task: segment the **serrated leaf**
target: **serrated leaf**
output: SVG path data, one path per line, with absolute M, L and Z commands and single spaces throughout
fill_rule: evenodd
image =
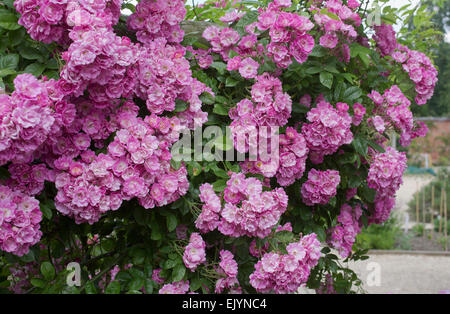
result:
M 227 116 L 228 115 L 228 111 L 222 104 L 216 103 L 214 106 L 213 112 L 219 115 Z
M 212 185 L 213 185 L 213 190 L 216 192 L 223 192 L 227 185 L 226 184 L 226 180 L 221 180 L 223 179 L 215 181 Z
M 25 74 L 26 73 L 29 73 L 35 75 L 33 76 L 39 77 L 43 72 L 45 68 L 45 65 L 38 63 L 33 63 L 29 65 L 24 69 Z
M 169 232 L 171 232 L 176 229 L 177 223 L 177 219 L 175 215 L 171 214 L 169 214 L 166 218 L 166 224 Z
M 227 87 L 232 87 L 236 86 L 239 82 L 238 80 L 234 79 L 234 78 L 229 76 L 229 77 L 226 78 L 225 85 Z
M 39 50 L 31 47 L 25 46 L 21 46 L 18 50 L 20 55 L 25 59 L 32 60 L 39 60 L 43 58 L 42 55 Z
M 362 93 L 361 89 L 359 87 L 353 86 L 348 88 L 344 91 L 343 98 L 345 102 L 350 103 L 355 100 L 361 97 Z
M 362 138 L 358 137 L 355 137 L 352 142 L 353 147 L 354 147 L 356 152 L 363 156 L 365 156 L 367 155 L 368 145 L 366 140 Z
M 55 275 L 55 269 L 51 263 L 47 261 L 46 261 L 42 263 L 40 267 L 41 273 L 44 277 L 45 280 L 50 281 L 54 279 Z
M 207 92 L 205 92 L 199 97 L 202 102 L 202 103 L 207 104 L 214 104 L 215 98 L 214 96 Z
M 19 61 L 19 55 L 17 54 L 7 54 L 9 55 L 1 56 L 0 57 L 0 70 L 7 69 L 14 70 L 17 68 Z
M 148 294 L 152 294 L 153 292 L 154 287 L 153 280 L 148 278 L 146 279 L 145 280 L 144 285 L 145 293 Z
M 133 291 L 136 290 L 138 291 L 139 290 L 143 288 L 145 280 L 142 278 L 135 278 L 129 283 L 128 288 L 128 289 Z
M 189 106 L 190 105 L 186 102 L 182 100 L 178 99 L 176 99 L 175 102 L 175 112 L 182 112 L 186 110 Z
M 173 282 L 177 282 L 183 279 L 184 276 L 186 272 L 186 269 L 184 265 L 179 264 L 173 269 L 172 274 L 172 280 Z
M 286 243 L 288 243 L 292 241 L 294 237 L 294 235 L 292 232 L 284 230 L 285 231 L 280 231 L 275 233 L 275 239 L 276 239 L 281 242 Z
M 213 62 L 210 67 L 211 67 L 217 70 L 220 74 L 224 74 L 227 68 L 227 65 L 223 62 Z
M 43 288 L 45 287 L 46 283 L 45 281 L 39 278 L 35 278 L 31 279 L 31 283 L 34 287 Z
M 16 30 L 20 28 L 22 26 L 18 24 L 18 20 L 16 15 L 15 14 L 11 12 L 6 12 L 4 11 L 0 13 L 0 27 L 9 30 Z
M 10 69 L 0 69 L 0 78 L 1 78 L 11 75 L 18 73 L 14 70 Z
M 325 71 L 320 73 L 320 80 L 321 84 L 328 88 L 328 89 L 332 89 L 331 88 L 333 84 L 333 80 L 334 78 L 332 74 L 328 72 Z

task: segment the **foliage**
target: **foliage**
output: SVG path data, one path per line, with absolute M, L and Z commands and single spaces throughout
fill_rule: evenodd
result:
M 373 249 L 390 250 L 399 248 L 402 249 L 408 249 L 408 246 L 404 238 L 405 237 L 395 216 L 391 216 L 386 222 L 380 225 L 371 225 L 363 229 L 361 233 L 357 236 L 355 246 L 359 248 L 368 249 Z
M 331 279 L 335 293 L 355 293 L 361 284 L 355 273 L 342 264 L 331 249 L 336 247 L 346 262 L 366 259 L 367 248 L 377 245 L 389 247 L 398 231 L 392 222 L 377 226 L 388 218 L 407 162 L 404 155 L 385 145 L 389 132 L 400 132 L 404 146 L 426 130 L 419 124 L 414 124 L 410 110 L 427 99 L 436 82 L 436 72 L 429 58 L 406 47 L 432 54 L 436 36 L 425 8 L 383 9 L 382 20 L 390 25 L 403 18 L 413 22 L 415 30 L 402 30 L 397 38 L 403 47 L 396 46 L 396 38 L 378 29 L 377 38 L 372 38 L 373 29 L 368 20 L 368 2 L 343 1 L 340 13 L 324 5 L 315 9 L 310 1 L 222 1 L 208 1 L 201 7 L 188 2 L 185 13 L 182 1 L 141 1 L 136 8 L 129 1 L 122 6 L 134 14 L 120 17 L 120 0 L 99 1 L 101 15 L 96 7 L 82 13 L 77 9 L 82 0 L 69 0 L 77 5 L 52 7 L 44 0 L 30 10 L 19 1 L 14 4 L 22 14 L 20 18 L 11 0 L 0 3 L 0 57 L 2 124 L 1 178 L 4 185 L 38 200 L 42 215 L 39 244 L 15 234 L 23 216 L 3 219 L 0 284 L 2 292 L 33 293 L 130 293 L 293 292 L 302 284 L 318 290 Z M 273 168 L 262 160 L 242 162 L 214 160 L 211 155 L 238 148 L 236 137 L 242 128 L 278 128 L 281 140 L 282 161 Z M 196 133 L 200 126 L 232 127 L 231 134 L 216 138 L 206 131 L 198 146 L 211 148 L 209 152 L 186 148 L 183 153 L 195 159 L 179 161 L 170 150 L 180 137 Z M 67 286 L 70 262 L 78 262 L 81 268 L 81 286 Z M 211 26 L 182 39 L 182 19 Z M 290 26 L 264 22 L 264 13 L 286 16 Z M 35 125 L 25 112 L 15 115 L 10 112 L 31 107 L 41 119 Z M 20 194 L 3 195 L 6 210 L 21 200 Z M 357 231 L 370 224 L 368 233 L 361 235 L 361 245 L 351 250 Z M 424 76 L 420 79 L 402 69 L 405 64 L 419 67 Z M 16 240 L 29 253 L 14 255 Z M 259 22 L 260 30 L 251 35 L 251 24 Z M 391 57 L 382 47 L 397 52 L 398 60 Z M 245 35 L 250 46 L 236 44 Z M 38 133 L 40 142 L 32 143 Z M 237 67 L 230 59 L 239 60 Z
M 441 197 L 442 191 L 445 185 L 445 189 L 447 196 L 447 215 L 450 215 L 449 209 L 449 205 L 450 187 L 448 181 L 448 171 L 444 168 L 438 172 L 438 174 L 436 178 L 428 184 L 415 193 L 412 198 L 408 204 L 408 209 L 411 217 L 416 217 L 416 210 L 417 198 L 419 198 L 419 203 L 420 215 L 422 215 L 422 210 L 423 208 L 427 209 L 426 216 L 427 221 L 431 221 L 430 216 L 429 210 L 432 204 L 432 188 L 434 185 L 434 197 L 433 218 L 439 214 L 441 203 Z M 425 204 L 423 198 L 425 195 Z

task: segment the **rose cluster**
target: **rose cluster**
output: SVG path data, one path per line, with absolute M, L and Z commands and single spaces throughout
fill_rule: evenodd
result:
M 233 141 L 236 148 L 239 152 L 247 152 L 250 147 L 256 148 L 261 142 L 256 135 L 261 135 L 258 127 L 262 126 L 269 127 L 284 126 L 287 122 L 292 110 L 292 101 L 289 95 L 283 92 L 281 81 L 267 73 L 257 77 L 257 79 L 251 90 L 251 100 L 245 98 L 229 111 L 229 117 L 233 120 L 230 127 L 233 137 Z M 267 127 L 265 137 L 270 138 L 275 130 L 268 128 Z
M 313 168 L 309 171 L 308 176 L 308 180 L 302 185 L 301 189 L 301 193 L 303 201 L 306 205 L 312 206 L 316 204 L 324 205 L 328 203 L 332 197 L 336 196 L 336 189 L 340 182 L 339 171 L 333 170 L 320 171 Z
M 401 64 L 404 71 L 408 73 L 410 78 L 415 83 L 415 90 L 417 93 L 415 100 L 418 105 L 424 105 L 433 95 L 435 86 L 438 80 L 438 71 L 433 65 L 430 59 L 423 53 L 418 51 L 412 50 L 405 46 L 398 44 L 396 53 L 395 51 L 392 56 L 395 61 Z
M 241 168 L 244 173 L 248 172 L 253 173 L 259 173 L 268 178 L 276 176 L 278 184 L 282 186 L 287 186 L 292 184 L 303 176 L 305 169 L 309 150 L 307 146 L 306 141 L 302 134 L 292 127 L 287 127 L 285 133 L 279 135 L 279 148 L 278 153 L 270 157 L 265 161 L 261 160 L 255 161 L 246 161 L 241 164 Z
M 20 256 L 28 253 L 30 247 L 39 242 L 42 233 L 39 229 L 42 216 L 39 205 L 39 201 L 33 197 L 27 195 L 17 190 L 14 190 L 7 186 L 1 184 L 0 189 L 0 246 L 1 250 Z
M 297 291 L 299 287 L 307 281 L 312 268 L 316 266 L 321 255 L 320 249 L 320 243 L 317 239 L 317 235 L 313 233 L 303 237 L 297 242 L 290 243 L 286 247 L 287 254 L 276 253 L 276 252 L 265 253 L 261 259 L 255 264 L 255 270 L 250 276 L 250 283 L 258 292 L 267 293 L 273 292 L 278 293 L 292 293 Z
M 77 97 L 82 96 L 85 90 L 88 90 L 90 98 L 96 102 L 105 102 L 122 97 L 129 97 L 133 95 L 135 80 L 137 74 L 135 65 L 138 60 L 140 52 L 139 45 L 132 43 L 128 37 L 120 37 L 114 34 L 113 30 L 103 29 L 91 29 L 93 30 L 74 32 L 70 35 L 73 37 L 73 42 L 69 47 L 62 55 L 66 63 L 60 74 L 61 78 L 59 82 L 60 87 L 66 95 L 72 95 Z
M 246 236 L 264 238 L 271 232 L 271 228 L 277 224 L 281 215 L 286 211 L 288 198 L 286 194 L 282 188 L 278 188 L 271 191 L 262 191 L 262 183 L 256 178 L 245 178 L 245 175 L 241 173 L 233 173 L 227 182 L 227 186 L 223 192 L 223 196 L 226 203 L 222 209 L 220 200 L 213 190 L 211 185 L 207 184 L 203 184 L 200 188 L 200 197 L 203 203 L 202 210 L 196 221 L 196 226 L 201 232 L 205 233 L 213 230 L 217 227 L 220 232 L 225 235 L 235 237 Z
M 217 280 L 215 288 L 215 293 L 221 293 L 228 289 L 229 293 L 238 294 L 243 293 L 237 278 L 238 272 L 238 265 L 234 258 L 234 255 L 230 251 L 226 250 L 221 250 L 219 256 L 220 254 L 220 260 L 219 265 L 216 269 L 217 273 L 222 277 Z
M 39 158 L 46 163 L 49 167 L 54 168 L 54 161 L 61 157 L 70 159 L 74 159 L 83 154 L 85 158 L 90 159 L 95 153 L 89 149 L 93 146 L 96 148 L 103 148 L 108 137 L 117 130 L 118 126 L 117 118 L 119 113 L 125 110 L 133 110 L 137 112 L 138 108 L 133 102 L 129 101 L 122 102 L 116 101 L 97 103 L 85 97 L 73 99 L 74 107 L 64 108 L 57 110 L 62 112 L 59 115 L 70 122 L 62 127 L 50 137 L 46 141 L 39 150 Z
M 187 108 L 178 115 L 183 124 L 190 128 L 196 127 L 201 125 L 207 121 L 207 113 L 201 111 L 202 103 L 199 97 L 203 92 L 213 93 L 206 85 L 193 78 L 189 62 L 184 58 L 185 48 L 168 44 L 164 38 L 158 38 L 140 50 L 141 54 L 138 63 L 138 80 L 135 92 L 141 98 L 145 100 L 148 110 L 152 113 L 160 115 L 165 111 L 174 111 L 178 100 L 188 104 Z
M 15 190 L 21 191 L 27 195 L 39 195 L 44 188 L 44 181 L 54 181 L 54 170 L 48 169 L 44 163 L 29 165 L 31 164 L 17 164 L 11 163 L 8 167 L 8 171 L 11 177 L 5 182 L 9 187 Z
M 267 9 L 262 12 L 258 17 L 258 21 L 256 25 L 259 30 L 264 31 L 268 30 L 271 41 L 267 46 L 268 55 L 272 57 L 277 66 L 281 68 L 287 68 L 293 62 L 292 57 L 300 64 L 305 62 L 315 46 L 314 39 L 308 32 L 312 30 L 314 25 L 308 17 L 289 12 L 282 11 L 281 8 L 291 7 L 291 1 L 275 1 L 268 5 Z
M 307 114 L 307 118 L 310 123 L 306 123 L 302 125 L 302 134 L 306 140 L 310 153 L 311 161 L 316 164 L 321 163 L 325 155 L 330 155 L 336 152 L 340 146 L 351 143 L 353 139 L 353 135 L 350 129 L 352 123 L 352 119 L 348 113 L 348 106 L 343 103 L 337 104 L 337 110 L 329 103 L 325 101 L 320 101 L 315 108 L 311 109 Z
M 183 261 L 186 267 L 190 269 L 191 271 L 195 271 L 197 267 L 201 264 L 206 262 L 206 256 L 205 249 L 206 245 L 199 233 L 192 233 L 190 237 L 189 244 L 185 248 L 183 256 Z
M 137 112 L 126 110 L 118 113 L 119 128 L 113 141 L 108 145 L 107 154 L 91 155 L 83 154 L 80 161 L 67 160 L 63 157 L 54 162 L 60 172 L 56 177 L 55 182 L 58 192 L 55 202 L 58 210 L 67 215 L 74 217 L 77 223 L 86 222 L 92 223 L 97 221 L 104 212 L 118 209 L 124 200 L 129 200 L 136 197 L 143 208 L 151 208 L 164 205 L 174 201 L 186 193 L 188 188 L 187 173 L 185 167 L 175 170 L 170 165 L 170 147 L 178 138 L 179 122 L 176 117 L 170 118 L 154 116 L 149 116 L 144 120 L 136 116 Z
M 370 166 L 367 182 L 369 187 L 376 190 L 375 204 L 373 213 L 370 220 L 376 223 L 383 223 L 389 216 L 390 212 L 393 207 L 395 202 L 394 197 L 396 192 L 402 183 L 402 178 L 403 174 L 406 169 L 406 154 L 397 151 L 391 147 L 387 147 L 385 153 L 379 153 L 374 156 L 373 161 Z
M 59 100 L 63 97 L 53 90 L 56 81 L 40 81 L 30 74 L 20 74 L 14 80 L 15 90 L 10 96 L 6 94 L 0 94 L 0 117 L 1 121 L 0 146 L 0 164 L 3 165 L 10 161 L 17 163 L 27 163 L 32 161 L 36 150 L 55 132 L 65 123 L 64 118 L 59 115 L 60 111 L 63 107 L 73 109 L 73 105 L 68 104 Z
M 127 25 L 130 30 L 136 31 L 137 40 L 144 44 L 150 44 L 153 39 L 160 38 L 166 38 L 171 43 L 180 43 L 183 39 L 184 33 L 181 29 L 180 24 L 184 19 L 186 12 L 184 1 L 178 0 L 161 0 L 157 1 L 149 0 L 143 0 L 137 4 L 135 13 L 129 16 L 127 20 Z
M 360 205 L 356 205 L 353 209 L 349 204 L 343 204 L 340 210 L 340 213 L 337 219 L 338 225 L 330 230 L 330 235 L 329 244 L 336 249 L 337 249 L 342 257 L 345 258 L 350 255 L 352 251 L 352 247 L 355 241 L 357 234 L 361 231 L 361 227 L 360 218 L 362 214 L 362 210 Z
M 348 44 L 355 40 L 357 36 L 356 28 L 361 25 L 361 17 L 355 10 L 361 5 L 356 1 L 347 1 L 346 5 L 340 0 L 330 0 L 328 1 L 320 1 L 312 5 L 309 10 L 314 14 L 314 20 L 319 27 L 322 33 L 319 42 L 321 46 L 332 50 L 332 52 L 338 56 L 341 61 L 349 63 L 350 59 L 350 49 Z
M 392 126 L 400 135 L 400 144 L 403 146 L 408 146 L 411 142 L 411 140 L 417 137 L 424 137 L 428 130 L 425 124 L 421 122 L 414 123 L 413 119 L 413 115 L 410 109 L 411 102 L 409 100 L 402 92 L 397 85 L 393 85 L 391 88 L 386 90 L 383 95 L 374 90 L 368 96 L 373 100 L 376 106 L 373 112 L 375 116 L 370 119 L 373 126 L 379 133 L 383 133 L 387 127 Z
M 68 37 L 68 28 L 81 28 L 86 29 L 94 27 L 101 28 L 108 28 L 117 23 L 120 15 L 122 0 L 99 0 L 95 1 L 81 0 L 15 0 L 14 5 L 16 9 L 21 15 L 18 23 L 26 28 L 31 37 L 35 40 L 47 43 L 55 42 L 66 45 Z
M 375 35 L 373 37 L 380 52 L 381 56 L 391 56 L 394 52 L 396 50 L 397 46 L 396 34 L 392 26 L 392 25 L 382 23 L 381 25 L 375 25 L 374 27 L 375 31 Z

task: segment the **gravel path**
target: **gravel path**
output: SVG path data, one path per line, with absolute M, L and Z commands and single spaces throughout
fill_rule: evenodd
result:
M 429 175 L 403 175 L 403 183 L 400 187 L 396 194 L 396 204 L 393 213 L 395 213 L 400 220 L 401 225 L 408 230 L 412 228 L 416 224 L 415 217 L 408 214 L 408 204 L 413 197 L 414 193 L 415 193 L 428 184 L 433 180 L 433 176 Z M 427 229 L 432 228 L 430 223 Z
M 377 254 L 369 253 L 370 258 L 368 260 L 349 263 L 349 267 L 355 271 L 363 282 L 363 288 L 368 293 L 391 294 L 407 294 L 424 293 L 428 294 L 445 293 L 450 293 L 450 255 L 445 256 L 416 254 Z

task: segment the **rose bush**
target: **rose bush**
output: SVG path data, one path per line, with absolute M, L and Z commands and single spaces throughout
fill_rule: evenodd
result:
M 437 71 L 429 57 L 396 34 L 391 24 L 396 22 L 396 15 L 391 10 L 375 25 L 366 1 L 340 0 L 209 1 L 200 6 L 190 6 L 179 0 L 141 0 L 136 6 L 117 0 L 7 0 L 1 8 L 0 32 L 7 35 L 1 43 L 0 146 L 1 181 L 0 210 L 1 288 L 14 292 L 127 293 L 293 293 L 303 286 L 322 292 L 357 292 L 361 283 L 354 272 L 342 265 L 334 250 L 345 260 L 365 259 L 365 252 L 352 247 L 356 236 L 365 225 L 384 222 L 389 216 L 406 164 L 406 155 L 388 146 L 390 133 L 399 133 L 403 147 L 427 131 L 425 124 L 415 122 L 410 108 L 428 102 L 437 80 Z M 230 135 L 211 139 L 209 134 L 201 139 L 200 146 L 208 146 L 214 154 L 232 151 L 231 158 L 221 161 L 188 149 L 184 160 L 177 160 L 173 149 L 180 140 L 206 126 L 229 127 Z M 66 286 L 67 264 L 77 261 L 81 268 L 81 286 Z M 250 153 L 262 147 L 270 154 L 270 158 Z M 198 21 L 190 31 L 186 21 Z M 130 10 L 132 15 L 121 14 L 121 8 Z M 255 138 L 245 136 L 256 131 Z

